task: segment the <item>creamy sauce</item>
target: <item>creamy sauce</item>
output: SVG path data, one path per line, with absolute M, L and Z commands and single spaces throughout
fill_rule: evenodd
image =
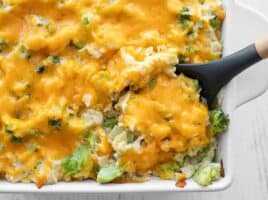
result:
M 206 0 L 203 6 L 198 0 L 117 0 L 113 1 L 107 0 L 2 0 L 0 4 L 0 171 L 6 178 L 13 181 L 35 182 L 40 185 L 63 179 L 62 170 L 59 163 L 73 152 L 82 142 L 86 130 L 95 130 L 100 138 L 99 151 L 91 158 L 96 162 L 98 156 L 112 157 L 115 152 L 102 126 L 102 121 L 95 119 L 91 122 L 80 117 L 86 110 L 91 109 L 104 115 L 107 110 L 111 110 L 117 98 L 126 88 L 130 88 L 129 95 L 125 108 L 120 110 L 119 123 L 132 131 L 138 131 L 148 144 L 138 151 L 128 150 L 120 156 L 119 163 L 129 163 L 128 172 L 144 172 L 151 169 L 160 162 L 171 159 L 174 152 L 181 152 L 208 144 L 210 140 L 207 130 L 208 108 L 199 101 L 199 95 L 195 88 L 193 80 L 187 78 L 182 75 L 174 78 L 173 65 L 179 62 L 201 63 L 221 57 L 220 24 L 225 15 L 220 3 L 215 0 Z M 183 27 L 179 14 L 184 7 L 190 8 L 190 21 L 186 16 L 187 28 Z M 148 84 L 153 78 L 156 82 L 154 88 L 149 88 Z M 219 27 L 215 28 L 211 21 L 215 16 Z M 42 162 L 41 168 L 37 167 Z

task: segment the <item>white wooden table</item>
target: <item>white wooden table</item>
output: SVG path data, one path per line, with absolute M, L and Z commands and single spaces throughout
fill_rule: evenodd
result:
M 21 194 L 0 194 L 0 200 L 45 200 L 49 199 L 58 200 L 64 200 L 62 199 L 73 200 L 97 199 L 104 200 L 118 200 L 125 199 L 130 200 L 134 199 L 165 200 L 173 199 L 192 200 L 221 200 L 225 199 L 246 200 L 263 200 L 268 199 L 268 92 L 262 96 L 239 108 L 235 113 L 235 119 L 233 122 L 236 127 L 236 130 L 240 130 L 234 137 L 233 146 L 237 147 L 233 149 L 234 171 L 234 181 L 231 187 L 225 191 L 210 193 L 156 193 L 152 194 L 148 193 L 144 194 L 92 194 L 94 195 L 80 194 L 53 195 L 47 194 L 29 194 L 25 195 Z M 239 0 L 260 11 L 268 17 L 268 0 Z

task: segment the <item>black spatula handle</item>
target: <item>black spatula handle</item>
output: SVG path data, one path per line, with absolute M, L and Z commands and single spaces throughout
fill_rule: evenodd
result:
M 201 95 L 205 97 L 208 101 L 208 105 L 211 106 L 217 94 L 224 85 L 225 85 L 233 78 L 238 74 L 252 65 L 263 59 L 268 57 L 268 38 L 258 41 L 239 51 L 235 53 L 225 57 L 219 60 L 199 65 L 193 64 L 180 64 L 176 66 L 176 73 L 183 73 L 190 77 L 197 79 L 200 81 L 203 89 Z
M 218 61 L 214 61 L 216 62 L 214 63 L 218 65 L 213 70 L 215 77 L 212 78 L 214 82 L 217 86 L 219 89 L 230 81 L 230 80 L 243 71 L 254 64 L 262 60 L 262 58 L 257 51 L 255 44 L 253 44 L 231 55 L 225 57 Z

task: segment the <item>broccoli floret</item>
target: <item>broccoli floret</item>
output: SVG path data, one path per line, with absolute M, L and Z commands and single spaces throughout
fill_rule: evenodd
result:
M 38 145 L 34 144 L 35 143 L 31 143 L 27 145 L 27 148 L 30 153 L 34 153 L 38 152 Z
M 15 144 L 20 143 L 24 142 L 23 141 L 23 138 L 19 136 L 17 136 L 13 134 L 11 134 L 10 137 L 10 141 Z
M 183 28 L 186 28 L 188 25 L 191 19 L 191 15 L 189 14 L 190 10 L 189 8 L 185 7 L 183 7 L 177 17 L 178 21 L 179 21 Z
M 33 136 L 37 136 L 41 134 L 41 131 L 39 129 L 35 128 L 30 128 L 28 132 L 29 135 Z
M 190 28 L 187 33 L 188 36 L 190 36 L 194 34 L 195 33 L 195 29 L 194 28 Z
M 85 146 L 82 146 L 75 150 L 71 156 L 63 160 L 62 164 L 64 172 L 64 176 L 70 176 L 79 177 L 79 174 L 86 168 L 91 165 L 89 157 L 90 155 L 90 149 Z
M 81 41 L 77 40 L 71 40 L 69 44 L 70 47 L 76 50 L 79 50 L 83 48 L 84 46 L 84 45 Z
M 113 128 L 118 122 L 117 116 L 115 116 L 111 115 L 113 116 L 108 116 L 104 118 L 103 125 L 105 128 Z
M 5 132 L 11 134 L 15 133 L 14 132 L 11 126 L 6 124 L 5 125 Z
M 51 57 L 50 55 L 51 61 L 53 64 L 57 64 L 60 63 L 60 57 L 57 55 L 52 55 Z
M 88 144 L 92 151 L 94 151 L 99 143 L 101 142 L 101 140 L 97 134 L 93 133 L 91 133 L 87 138 L 87 140 Z
M 16 135 L 13 130 L 12 126 L 5 124 L 5 131 L 8 135 L 9 133 L 10 141 L 10 142 L 15 144 L 22 143 L 23 141 L 23 137 L 19 136 Z
M 198 80 L 194 80 L 194 87 L 197 93 L 200 93 L 202 89 L 201 88 L 200 82 Z
M 57 27 L 54 23 L 50 22 L 46 25 L 46 28 L 48 32 L 48 33 L 52 35 L 53 34 L 57 31 Z
M 199 0 L 200 5 L 201 4 L 204 4 L 205 2 L 205 0 Z
M 200 167 L 196 172 L 193 177 L 195 181 L 196 182 L 200 185 L 203 186 L 207 186 L 211 184 L 212 182 L 213 181 L 219 178 L 220 178 L 220 173 L 221 167 L 219 163 L 204 163 L 206 164 L 202 164 Z
M 171 161 L 172 162 L 168 162 L 161 165 L 160 168 L 161 171 L 166 171 L 170 170 L 174 171 L 178 171 L 181 167 L 179 163 Z
M 38 65 L 35 70 L 37 72 L 35 73 L 42 74 L 45 70 L 45 65 Z
M 101 168 L 97 176 L 97 182 L 102 183 L 108 183 L 120 177 L 124 172 L 124 171 L 123 167 L 117 166 L 109 166 L 107 167 Z
M 1 39 L 0 37 L 0 52 L 4 51 L 6 49 L 8 45 L 7 46 L 7 41 L 5 39 Z
M 228 116 L 224 114 L 221 110 L 217 109 L 210 111 L 209 115 L 210 125 L 210 130 L 213 136 L 216 136 L 218 134 L 226 131 L 228 127 L 229 121 L 229 120 Z
M 209 20 L 210 25 L 213 29 L 217 29 L 218 28 L 220 23 L 217 17 L 218 16 L 214 16 L 213 18 Z
M 155 79 L 151 79 L 148 83 L 148 85 L 147 85 L 149 89 L 153 89 L 156 85 L 157 84 L 157 80 Z
M 81 22 L 84 27 L 88 27 L 89 26 L 91 22 L 93 17 L 92 13 L 87 13 L 87 14 L 82 16 L 81 18 Z
M 90 20 L 88 16 L 84 16 L 82 19 L 82 23 L 85 27 L 86 26 L 90 24 Z
M 187 63 L 188 59 L 189 60 L 186 56 L 181 54 L 180 56 L 179 54 L 179 64 L 183 64 Z
M 56 130 L 60 130 L 62 126 L 62 120 L 61 119 L 57 119 L 52 118 L 48 119 L 48 125 L 52 127 Z
M 180 170 L 181 166 L 181 164 L 176 162 L 170 161 L 172 162 L 163 163 L 165 164 L 160 165 L 159 170 L 159 172 L 158 172 L 161 179 L 165 179 L 169 180 L 174 178 L 175 172 L 178 172 Z
M 20 55 L 24 58 L 26 59 L 30 59 L 31 57 L 29 53 L 29 52 L 24 45 L 21 45 L 19 48 Z

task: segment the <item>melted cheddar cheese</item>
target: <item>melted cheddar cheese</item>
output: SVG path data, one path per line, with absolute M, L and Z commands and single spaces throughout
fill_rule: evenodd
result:
M 174 160 L 175 154 L 188 152 L 196 148 L 201 148 L 212 142 L 208 129 L 208 107 L 200 101 L 195 81 L 184 76 L 174 74 L 174 64 L 181 62 L 192 63 L 199 63 L 220 58 L 222 50 L 220 39 L 220 29 L 225 13 L 219 0 L 58 0 L 1 0 L 0 5 L 0 172 L 7 180 L 15 182 L 35 182 L 38 186 L 63 180 L 96 178 L 99 168 L 111 164 L 124 165 L 127 174 L 137 174 L 150 172 L 161 163 Z M 111 136 L 115 128 L 121 129 L 116 136 Z
M 163 160 L 162 155 L 166 155 L 167 159 L 170 159 L 171 152 L 174 153 L 184 152 L 194 148 L 208 144 L 210 137 L 207 132 L 208 116 L 208 111 L 206 106 L 199 101 L 199 96 L 196 90 L 194 82 L 182 75 L 176 78 L 160 75 L 157 79 L 153 80 L 155 85 L 151 84 L 137 94 L 132 93 L 126 94 L 128 99 L 125 103 L 126 105 L 123 109 L 122 116 L 120 116 L 120 124 L 132 131 L 136 131 L 143 136 L 144 143 L 149 145 L 144 145 L 137 151 L 132 149 L 123 154 L 122 157 L 123 162 L 130 162 L 132 166 L 134 162 L 137 167 L 137 170 L 148 170 L 158 163 Z M 143 163 L 142 156 L 146 156 Z

